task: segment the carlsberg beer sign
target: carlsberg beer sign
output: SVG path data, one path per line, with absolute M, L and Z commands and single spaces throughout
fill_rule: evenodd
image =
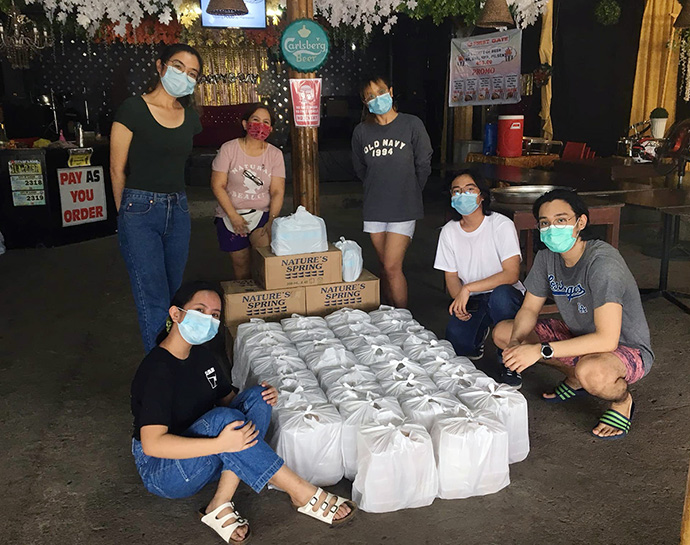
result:
M 311 72 L 319 68 L 325 63 L 330 49 L 328 35 L 320 25 L 311 19 L 299 19 L 290 24 L 281 35 L 281 51 L 284 58 L 290 67 L 299 72 Z

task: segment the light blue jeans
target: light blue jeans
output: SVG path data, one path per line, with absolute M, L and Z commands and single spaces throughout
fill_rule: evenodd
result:
M 260 386 L 255 386 L 242 392 L 235 397 L 229 407 L 217 407 L 202 416 L 182 435 L 192 437 L 217 437 L 228 423 L 236 421 L 253 422 L 259 432 L 257 444 L 246 450 L 179 460 L 152 457 L 144 454 L 140 441 L 132 438 L 132 451 L 138 471 L 147 490 L 156 495 L 166 498 L 182 498 L 197 494 L 207 483 L 219 480 L 222 471 L 231 471 L 258 493 L 282 466 L 284 462 L 263 439 L 271 420 L 271 408 L 263 399 L 261 395 L 264 388 Z
M 123 194 L 118 219 L 118 236 L 120 248 L 130 277 L 144 347 L 147 354 L 156 344 L 156 338 L 165 325 L 172 297 L 181 284 L 188 255 L 191 226 L 187 198 L 184 192 L 174 193 L 157 193 L 125 188 Z

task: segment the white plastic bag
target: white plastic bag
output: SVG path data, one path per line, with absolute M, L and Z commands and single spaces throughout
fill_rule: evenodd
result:
M 359 349 L 366 347 L 370 347 L 373 345 L 386 345 L 391 343 L 387 335 L 380 334 L 375 335 L 356 335 L 349 337 L 343 338 L 342 341 L 346 348 L 354 352 Z
M 284 408 L 275 412 L 275 430 L 272 443 L 276 452 L 293 471 L 309 482 L 317 486 L 334 485 L 343 478 L 342 441 L 342 418 L 333 405 L 323 404 L 294 409 Z
M 360 363 L 353 353 L 347 350 L 343 347 L 332 347 L 327 349 L 320 353 L 313 353 L 308 356 L 306 360 L 307 366 L 318 376 L 325 370 L 332 368 L 348 367 L 351 368 Z
M 412 313 L 406 309 L 395 308 L 391 306 L 381 305 L 378 310 L 369 312 L 372 322 L 376 324 L 382 322 L 394 320 L 410 321 L 413 320 Z
M 440 417 L 445 416 L 456 415 L 463 412 L 465 408 L 459 400 L 454 396 L 447 392 L 440 391 L 430 395 L 425 395 L 405 398 L 400 402 L 402 409 L 405 414 L 411 421 L 424 426 L 427 431 L 431 431 L 432 427 Z
M 328 248 L 326 226 L 323 219 L 308 212 L 303 206 L 299 206 L 291 216 L 275 218 L 272 228 L 271 247 L 274 254 L 278 256 L 318 252 L 325 252 Z
M 438 492 L 438 478 L 431 439 L 427 431 L 419 424 L 405 423 L 399 426 L 390 425 L 380 426 L 365 426 L 358 432 L 357 453 L 358 460 L 356 477 L 352 487 L 352 498 L 365 512 L 390 512 L 408 508 L 422 507 L 432 503 Z
M 393 345 L 371 345 L 358 348 L 353 352 L 363 365 L 371 365 L 376 363 L 380 363 L 392 360 L 402 360 L 406 355 L 397 347 Z
M 345 401 L 338 407 L 343 420 L 342 445 L 344 469 L 344 474 L 347 479 L 353 480 L 357 472 L 357 433 L 365 425 L 385 425 L 389 423 L 396 425 L 402 425 L 404 418 L 404 414 L 397 400 L 391 397 L 380 397 L 375 399 L 371 398 Z
M 463 368 L 459 368 L 453 372 L 448 373 L 440 371 L 435 373 L 432 378 L 441 391 L 445 391 L 457 396 L 459 393 L 472 388 L 488 389 L 493 385 L 497 386 L 497 383 L 490 377 L 481 371 L 477 370 L 467 370 Z
M 426 329 L 421 325 L 411 325 L 403 329 L 404 330 L 394 332 L 389 335 L 391 343 L 401 348 L 406 341 L 413 344 L 420 344 L 427 341 L 433 340 L 437 340 L 437 336 L 431 331 Z
M 245 388 L 259 383 L 279 374 L 288 374 L 292 372 L 307 369 L 307 365 L 301 358 L 284 354 L 276 356 L 262 356 L 255 358 L 250 362 L 251 368 L 245 384 Z
M 247 337 L 257 333 L 260 333 L 268 331 L 282 331 L 282 327 L 280 323 L 274 322 L 268 322 L 262 319 L 256 318 L 252 318 L 249 322 L 240 324 L 237 329 L 237 332 L 235 338 L 235 342 L 243 342 Z
M 302 386 L 305 390 L 316 389 L 321 389 L 315 375 L 309 370 L 305 370 L 278 372 L 265 378 L 265 381 L 276 388 L 280 392 L 293 392 L 297 386 Z
M 349 382 L 345 381 L 334 385 L 328 390 L 327 395 L 328 401 L 338 408 L 345 402 L 356 400 L 367 400 L 376 399 L 385 395 L 381 386 L 378 382 Z
M 317 353 L 321 353 L 330 347 L 343 348 L 343 344 L 340 340 L 333 337 L 328 338 L 304 341 L 302 341 L 295 343 L 298 352 L 301 357 L 306 360 L 311 354 Z
M 251 368 L 250 361 L 256 357 L 265 356 L 291 355 L 298 356 L 297 350 L 282 331 L 268 330 L 260 334 L 254 333 L 246 335 L 242 338 L 238 338 L 235 342 L 233 354 L 232 383 L 241 390 L 244 389 L 248 374 Z
M 435 424 L 431 432 L 438 469 L 439 483 L 439 497 L 445 499 L 464 498 L 495 493 L 510 484 L 508 455 L 509 451 L 508 430 L 500 423 L 496 417 L 484 411 L 469 412 L 465 414 L 451 417 L 442 417 Z
M 438 357 L 446 359 L 450 359 L 457 356 L 450 342 L 443 340 L 432 340 L 419 344 L 415 344 L 407 342 L 403 344 L 403 350 L 409 358 L 422 363 L 430 360 L 434 360 Z
M 361 323 L 356 323 L 344 324 L 337 326 L 331 326 L 335 336 L 342 339 L 354 336 L 373 335 L 378 335 L 382 333 L 376 325 L 369 323 L 363 322 Z
M 445 358 L 437 355 L 432 359 L 426 359 L 422 366 L 432 376 L 438 372 L 442 372 L 447 374 L 451 374 L 455 372 L 471 372 L 476 370 L 476 368 L 469 358 L 457 356 L 449 358 Z
M 332 313 L 325 317 L 325 319 L 331 328 L 350 323 L 367 323 L 371 322 L 371 318 L 368 313 L 358 309 L 344 308 Z
M 322 339 L 335 337 L 333 331 L 327 328 L 315 328 L 311 329 L 304 329 L 294 330 L 286 332 L 292 342 L 297 343 L 307 341 L 321 340 Z
M 282 327 L 285 332 L 289 332 L 297 330 L 326 329 L 329 327 L 327 323 L 323 318 L 315 316 L 302 316 L 294 313 L 290 318 L 285 318 L 280 321 Z
M 376 375 L 377 379 L 379 382 L 392 379 L 393 373 L 398 373 L 402 375 L 407 376 L 411 373 L 417 376 L 427 376 L 428 374 L 422 366 L 408 358 L 404 358 L 401 360 L 396 360 L 394 359 L 382 362 L 379 362 L 371 365 L 371 369 Z
M 515 388 L 502 384 L 490 385 L 485 389 L 477 387 L 471 388 L 457 393 L 458 398 L 471 410 L 485 410 L 497 416 L 507 429 L 509 434 L 509 459 L 510 463 L 520 462 L 526 458 L 529 452 L 528 410 L 526 400 Z
M 428 394 L 433 394 L 439 391 L 435 383 L 427 376 L 416 376 L 412 374 L 405 376 L 394 372 L 390 380 L 381 381 L 381 385 L 386 395 L 395 397 L 400 401 L 412 397 L 416 397 Z
M 394 320 L 380 321 L 375 324 L 380 328 L 381 332 L 388 335 L 392 334 L 396 332 L 400 332 L 405 331 L 407 328 L 421 325 L 415 320 L 408 320 L 392 319 Z
M 376 376 L 366 367 L 358 364 L 351 367 L 330 368 L 323 371 L 319 377 L 319 382 L 326 393 L 339 384 L 347 383 L 351 385 L 365 383 L 376 382 Z
M 292 391 L 283 389 L 280 394 L 273 409 L 273 416 L 275 416 L 276 412 L 284 408 L 288 408 L 293 409 L 310 405 L 319 405 L 328 403 L 328 399 L 323 391 L 319 389 L 315 389 L 305 390 L 302 385 L 297 385 Z
M 354 282 L 360 277 L 363 267 L 362 249 L 355 241 L 347 240 L 343 237 L 341 237 L 339 242 L 334 243 L 336 247 L 342 251 L 342 274 L 344 282 Z

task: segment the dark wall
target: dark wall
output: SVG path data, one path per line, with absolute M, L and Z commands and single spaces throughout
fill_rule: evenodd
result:
M 554 25 L 554 57 L 552 114 L 555 138 L 564 141 L 586 142 L 600 155 L 606 156 L 615 153 L 617 140 L 627 132 L 630 112 L 641 25 L 645 0 L 618 0 L 623 12 L 617 25 L 603 26 L 595 20 L 594 10 L 597 0 L 555 0 Z

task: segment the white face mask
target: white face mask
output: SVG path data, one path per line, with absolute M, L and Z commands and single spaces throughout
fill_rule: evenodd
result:
M 184 319 L 177 324 L 181 335 L 186 342 L 192 345 L 199 345 L 209 341 L 217 335 L 219 328 L 220 320 L 196 310 L 186 310 L 178 307 L 178 309 L 185 313 Z

